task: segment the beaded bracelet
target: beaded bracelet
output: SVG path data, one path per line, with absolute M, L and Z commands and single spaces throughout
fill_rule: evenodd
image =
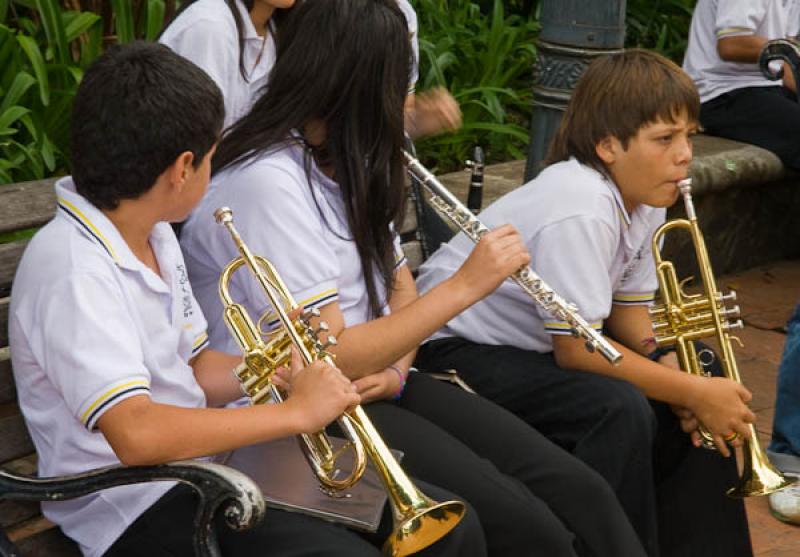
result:
M 393 369 L 397 373 L 400 380 L 400 386 L 396 393 L 392 396 L 392 400 L 399 400 L 402 396 L 405 389 L 406 383 L 406 376 L 404 372 L 400 368 L 395 365 L 389 365 L 388 368 Z

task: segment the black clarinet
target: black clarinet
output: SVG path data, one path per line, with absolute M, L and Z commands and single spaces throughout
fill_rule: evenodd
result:
M 480 146 L 475 146 L 471 160 L 466 161 L 467 168 L 471 169 L 471 175 L 467 201 L 467 207 L 472 213 L 477 214 L 482 209 L 482 199 L 485 161 L 484 152 Z

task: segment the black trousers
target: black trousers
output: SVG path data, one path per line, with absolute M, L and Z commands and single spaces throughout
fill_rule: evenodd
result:
M 797 134 L 800 129 L 800 106 L 795 95 L 782 86 L 743 88 L 729 92 L 704 103 L 701 107 L 700 120 L 707 133 L 760 146 L 775 153 L 788 168 L 800 169 L 800 139 Z
M 387 507 L 378 532 L 373 534 L 357 533 L 339 525 L 305 515 L 269 508 L 264 519 L 252 529 L 242 532 L 233 531 L 225 525 L 222 517 L 217 517 L 215 525 L 221 551 L 225 557 L 380 557 L 380 549 L 391 530 L 391 520 Z M 103 556 L 106 557 L 195 557 L 192 547 L 193 523 L 196 506 L 196 496 L 189 486 L 178 485 L 169 491 L 134 522 Z M 464 519 L 445 537 L 416 555 L 427 557 L 481 557 L 487 555 L 483 535 L 475 510 L 468 508 Z M 453 498 L 453 494 L 427 484 L 419 483 L 427 494 L 440 500 Z
M 497 557 L 534 556 L 584 556 L 631 557 L 645 555 L 644 550 L 613 491 L 606 481 L 588 466 L 551 442 L 511 413 L 496 404 L 453 385 L 435 380 L 423 373 L 411 373 L 403 397 L 397 402 L 379 402 L 366 405 L 365 409 L 388 444 L 405 452 L 402 467 L 415 476 L 456 493 L 476 509 L 484 529 L 490 554 Z
M 546 437 L 599 472 L 615 491 L 649 555 L 668 557 L 750 557 L 752 553 L 743 503 L 725 497 L 725 490 L 735 482 L 737 473 L 734 459 L 725 459 L 715 452 L 695 449 L 670 409 L 665 404 L 649 402 L 632 384 L 596 374 L 558 368 L 552 354 L 541 354 L 512 347 L 480 345 L 456 338 L 428 342 L 420 350 L 416 361 L 422 369 L 434 370 L 455 368 L 468 384 L 479 393 L 515 414 Z M 583 497 L 582 504 L 591 500 Z

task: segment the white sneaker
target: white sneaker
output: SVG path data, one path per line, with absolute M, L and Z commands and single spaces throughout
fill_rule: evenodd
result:
M 800 524 L 800 481 L 789 487 L 775 493 L 769 495 L 769 505 L 771 513 L 774 517 L 781 521 L 793 524 Z M 786 477 L 791 477 L 800 478 L 800 475 L 796 474 L 785 473 Z

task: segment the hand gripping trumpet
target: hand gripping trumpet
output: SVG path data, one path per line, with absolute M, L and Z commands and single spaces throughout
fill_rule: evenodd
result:
M 569 324 L 574 335 L 583 339 L 588 352 L 597 351 L 611 363 L 616 365 L 623 357 L 606 338 L 599 333 L 578 313 L 578 309 L 560 296 L 536 274 L 529 265 L 521 268 L 512 275 L 511 279 L 552 316 Z M 442 216 L 455 224 L 468 238 L 476 243 L 490 230 L 471 212 L 429 171 L 412 155 L 403 151 L 408 173 L 428 190 L 431 195 L 431 204 Z
M 692 341 L 708 338 L 715 338 L 720 348 L 720 361 L 725 377 L 737 382 L 741 382 L 731 340 L 740 340 L 729 333 L 744 325 L 739 318 L 739 307 L 727 308 L 725 303 L 736 299 L 735 291 L 724 295 L 717 289 L 703 235 L 699 227 L 691 195 L 691 179 L 685 179 L 678 184 L 686 209 L 688 219 L 677 219 L 666 222 L 653 234 L 652 245 L 662 301 L 650 309 L 657 346 L 675 346 L 681 370 L 700 376 L 708 376 L 706 368 L 714 362 L 715 354 L 707 348 L 698 353 Z M 784 476 L 772 466 L 760 447 L 754 425 L 749 423 L 750 439 L 743 442 L 742 450 L 743 458 L 742 473 L 736 485 L 726 492 L 731 497 L 763 496 L 793 484 L 794 480 Z M 664 234 L 673 229 L 686 229 L 691 236 L 703 285 L 703 293 L 691 295 L 684 293 L 682 286 L 689 278 L 679 283 L 673 263 L 663 260 L 659 247 Z M 712 434 L 701 424 L 699 429 L 703 446 L 708 449 L 715 448 Z
M 296 347 L 306 365 L 320 359 L 333 365 L 333 356 L 325 350 L 334 342 L 331 336 L 324 345 L 318 337 L 319 331 L 327 329 L 322 322 L 318 330 L 312 330 L 310 323 L 313 312 L 306 312 L 294 321 L 288 314 L 298 306 L 272 264 L 266 258 L 252 254 L 235 229 L 231 209 L 221 208 L 215 212 L 216 221 L 227 228 L 240 253 L 222 272 L 219 283 L 219 292 L 224 308 L 225 321 L 244 354 L 244 361 L 234 370 L 252 404 L 264 403 L 271 397 L 278 403 L 284 399 L 271 380 L 276 368 L 288 365 L 292 346 Z M 331 443 L 324 432 L 301 436 L 301 446 L 324 491 L 330 495 L 353 485 L 360 479 L 366 465 L 365 455 L 369 456 L 388 494 L 393 513 L 394 530 L 383 546 L 383 554 L 401 557 L 420 551 L 443 537 L 459 523 L 465 513 L 465 505 L 459 501 L 435 502 L 423 494 L 406 475 L 360 405 L 342 414 L 338 421 L 355 453 L 355 462 L 352 472 L 346 478 L 336 479 L 338 454 L 333 451 Z M 265 342 L 243 306 L 233 301 L 229 291 L 230 278 L 241 266 L 247 266 L 262 288 L 281 326 Z

